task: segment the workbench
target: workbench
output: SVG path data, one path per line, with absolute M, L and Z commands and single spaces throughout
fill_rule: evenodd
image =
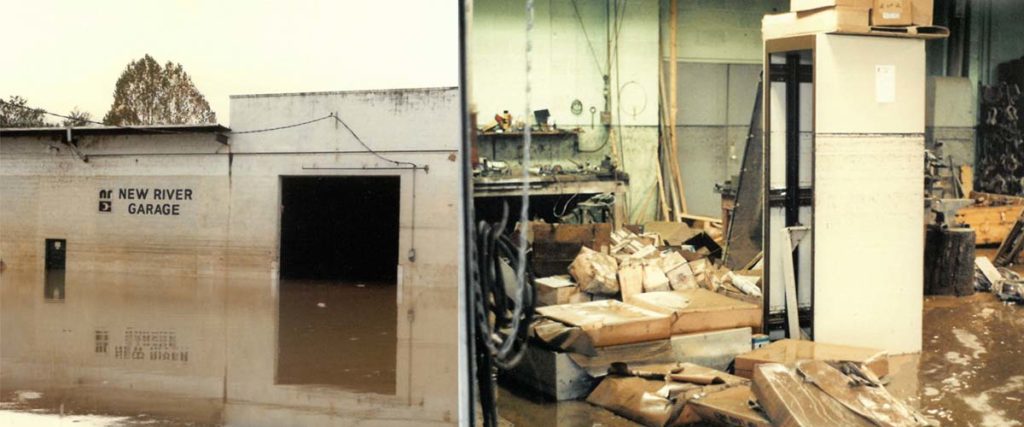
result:
M 616 202 L 614 206 L 614 226 L 625 224 L 627 220 L 623 203 L 628 189 L 628 183 L 614 179 L 604 179 L 594 175 L 582 175 L 567 174 L 563 175 L 541 175 L 531 176 L 529 182 L 530 196 L 579 195 L 582 201 L 591 195 L 607 193 L 614 194 Z M 511 175 L 494 177 L 474 177 L 474 198 L 517 197 L 521 195 L 522 187 L 522 177 Z

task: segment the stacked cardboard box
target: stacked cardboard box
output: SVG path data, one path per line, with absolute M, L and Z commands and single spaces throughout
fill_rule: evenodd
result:
M 940 27 L 932 27 L 933 0 L 791 0 L 791 12 L 765 16 L 763 23 L 763 35 L 765 39 L 816 33 L 833 33 L 878 35 L 929 38 L 936 38 L 948 36 L 948 31 Z

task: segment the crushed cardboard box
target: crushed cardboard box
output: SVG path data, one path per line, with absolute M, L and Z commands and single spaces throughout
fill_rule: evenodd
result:
M 819 360 L 806 360 L 797 363 L 797 370 L 805 379 L 807 383 L 812 384 L 851 411 L 870 420 L 876 425 L 911 426 L 927 425 L 927 420 L 913 409 L 891 395 L 871 372 L 854 363 L 848 362 L 832 363 Z
M 579 327 L 589 338 L 594 347 L 598 347 L 666 339 L 670 336 L 671 320 L 668 315 L 638 307 L 615 300 L 606 300 L 583 303 L 559 305 L 538 308 L 537 313 L 542 316 L 572 326 Z
M 846 346 L 807 341 L 784 339 L 775 342 L 745 354 L 737 356 L 735 362 L 735 374 L 747 378 L 752 378 L 754 368 L 760 364 L 771 363 L 777 363 L 790 366 L 801 360 L 846 361 L 866 365 L 877 377 L 883 377 L 889 374 L 889 364 L 887 352 L 880 350 Z
M 693 364 L 673 364 L 636 366 L 619 365 L 603 380 L 587 398 L 587 402 L 607 409 L 619 415 L 647 426 L 658 427 L 684 425 L 699 422 L 701 418 L 693 411 L 686 411 L 687 402 L 694 398 L 725 389 L 749 384 L 748 380 L 719 371 Z
M 602 295 L 614 295 L 619 293 L 619 285 L 617 277 L 618 263 L 613 257 L 590 249 L 586 247 L 582 247 L 579 254 L 569 267 L 569 272 L 576 281 L 580 289 L 591 294 Z
M 754 368 L 752 390 L 760 406 L 775 426 L 823 426 L 827 425 L 912 427 L 929 425 L 929 421 L 914 409 L 892 396 L 872 373 L 862 365 L 850 362 L 828 362 L 820 360 L 803 360 L 796 363 L 795 368 L 775 363 L 761 364 Z
M 771 422 L 764 413 L 754 407 L 756 403 L 752 392 L 749 386 L 741 385 L 712 393 L 692 399 L 688 403 L 685 410 L 691 410 L 705 422 L 715 425 L 738 427 L 772 427 Z

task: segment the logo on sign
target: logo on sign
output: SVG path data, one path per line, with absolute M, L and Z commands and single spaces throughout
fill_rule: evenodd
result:
M 99 212 L 106 213 L 112 212 L 112 201 L 110 200 L 112 196 L 112 190 L 99 190 L 99 203 L 98 208 Z

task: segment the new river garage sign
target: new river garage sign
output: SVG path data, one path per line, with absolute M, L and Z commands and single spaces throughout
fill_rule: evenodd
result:
M 181 202 L 193 200 L 193 190 L 186 188 L 154 188 L 144 187 L 138 188 L 101 189 L 99 193 L 99 200 L 98 211 L 102 213 L 112 213 L 121 206 L 125 206 L 128 213 L 132 215 L 171 216 L 178 216 L 181 212 Z M 120 201 L 115 209 L 115 200 Z

